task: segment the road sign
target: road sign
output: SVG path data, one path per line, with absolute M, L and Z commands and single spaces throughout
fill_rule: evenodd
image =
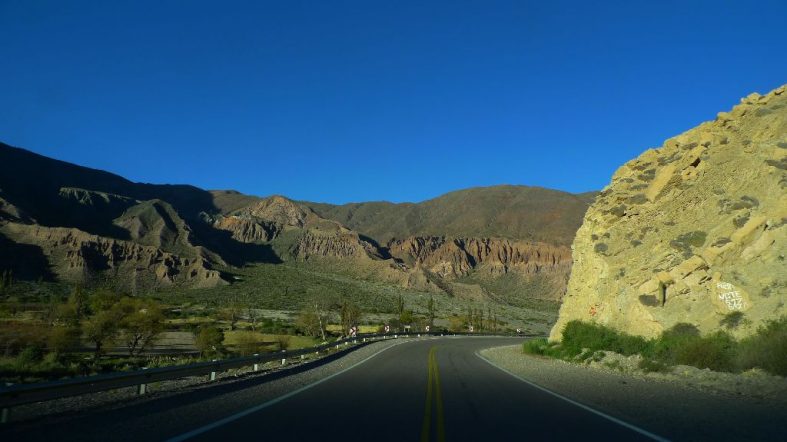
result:
M 385 333 L 389 333 L 390 331 L 390 327 L 389 325 L 385 325 L 384 329 L 385 331 Z
M 521 328 L 517 328 L 516 331 L 517 334 L 521 334 L 522 332 Z
M 430 331 L 430 327 L 428 324 L 425 328 L 425 331 L 428 332 Z
M 357 334 L 357 326 L 354 326 L 349 329 L 349 336 L 355 338 Z
M 471 324 L 469 327 L 469 332 L 473 333 L 472 332 L 474 331 L 474 328 Z

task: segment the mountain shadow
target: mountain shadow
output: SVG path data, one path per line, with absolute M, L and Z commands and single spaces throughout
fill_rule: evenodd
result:
M 19 280 L 38 281 L 36 280 L 55 281 L 55 274 L 51 271 L 49 262 L 41 247 L 33 245 L 23 244 L 17 243 L 0 234 L 0 271 L 11 270 L 14 279 Z

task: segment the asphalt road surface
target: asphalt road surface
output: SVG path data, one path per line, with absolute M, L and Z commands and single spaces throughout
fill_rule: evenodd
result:
M 303 388 L 255 403 L 246 396 L 243 409 L 221 414 L 221 404 L 240 396 L 240 392 L 205 392 L 201 395 L 152 400 L 129 411 L 117 410 L 110 415 L 95 415 L 91 435 L 78 427 L 89 428 L 84 422 L 71 426 L 67 424 L 38 427 L 18 439 L 113 439 L 112 426 L 129 440 L 129 431 L 135 432 L 131 439 L 160 440 L 211 440 L 234 441 L 258 440 L 323 441 L 327 440 L 366 441 L 497 441 L 532 440 L 653 440 L 656 435 L 590 410 L 537 388 L 491 365 L 476 354 L 479 349 L 522 342 L 522 339 L 459 337 L 447 337 L 409 341 L 386 348 L 355 365 Z M 216 409 L 197 420 L 184 418 L 179 426 L 177 408 L 196 405 L 202 411 Z M 133 422 L 133 417 L 146 416 L 147 428 L 130 428 L 123 424 L 125 412 Z M 154 421 L 158 412 L 168 422 L 159 429 Z

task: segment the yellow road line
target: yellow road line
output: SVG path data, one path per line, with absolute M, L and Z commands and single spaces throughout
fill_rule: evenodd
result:
M 437 349 L 434 345 L 430 350 L 428 358 L 428 373 L 427 394 L 425 406 L 424 417 L 421 434 L 421 442 L 429 442 L 431 434 L 432 400 L 434 394 L 437 412 L 437 417 L 436 430 L 438 442 L 445 442 L 444 412 L 439 374 L 439 369 L 437 361 L 436 352 Z

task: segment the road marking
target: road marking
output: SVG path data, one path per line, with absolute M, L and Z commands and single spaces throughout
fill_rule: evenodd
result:
M 436 407 L 437 417 L 436 430 L 438 442 L 445 442 L 444 410 L 442 400 L 441 387 L 439 373 L 439 368 L 436 355 L 437 347 L 432 345 L 428 357 L 428 374 L 427 393 L 425 405 L 424 418 L 422 426 L 421 438 L 421 442 L 429 442 L 431 434 L 432 398 L 434 396 Z
M 269 407 L 314 387 L 359 366 L 364 363 L 382 353 L 392 348 L 413 341 L 402 341 L 385 348 L 375 353 L 351 366 L 305 386 L 263 403 L 234 414 L 214 422 L 166 440 L 166 442 L 179 442 L 187 440 L 234 421 Z
M 662 437 L 636 426 L 595 409 L 534 383 L 510 371 L 495 364 L 483 356 L 478 351 L 475 355 L 492 366 L 533 387 L 588 411 L 647 437 L 660 442 L 669 442 L 669 439 Z

